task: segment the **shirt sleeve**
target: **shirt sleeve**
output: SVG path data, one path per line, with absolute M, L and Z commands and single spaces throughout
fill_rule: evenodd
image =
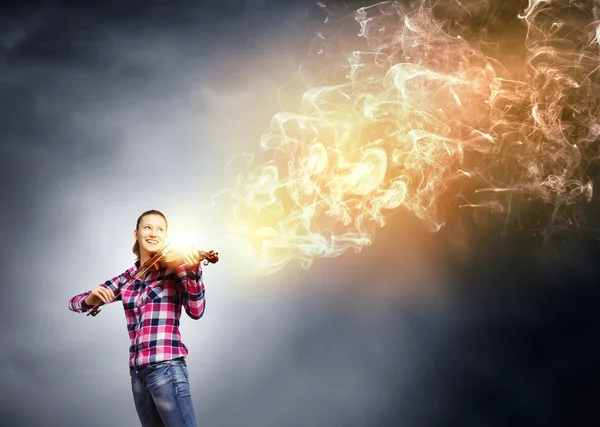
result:
M 74 296 L 69 300 L 68 305 L 69 310 L 78 313 L 84 313 L 89 311 L 94 306 L 89 306 L 84 302 L 86 298 L 90 295 L 92 291 L 90 290 L 83 293 Z M 121 294 L 116 292 L 119 285 L 125 282 L 126 278 L 126 272 L 109 280 L 99 285 L 108 289 L 112 290 L 115 294 L 115 299 L 110 303 L 117 301 L 121 301 Z
M 177 276 L 184 308 L 188 316 L 196 321 L 204 315 L 206 305 L 205 296 L 205 289 L 202 277 L 202 273 L 201 262 L 195 268 L 189 268 L 184 264 L 178 267 L 175 271 Z

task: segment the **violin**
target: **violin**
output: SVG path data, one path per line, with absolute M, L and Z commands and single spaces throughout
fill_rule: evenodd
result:
M 183 264 L 184 264 L 183 255 L 182 251 L 170 249 L 166 250 L 163 250 L 162 256 L 158 260 L 152 264 L 157 268 L 165 267 L 168 268 L 176 268 Z M 213 264 L 217 263 L 219 259 L 218 253 L 212 250 L 205 252 L 207 251 L 198 250 L 198 254 L 200 258 L 200 262 L 206 266 L 212 263 Z
M 128 284 L 140 277 L 144 277 L 148 271 L 153 268 L 169 268 L 173 269 L 178 267 L 184 263 L 182 251 L 170 248 L 165 247 L 154 255 L 141 266 L 133 277 L 129 277 L 123 284 L 119 285 L 115 292 L 114 291 L 115 296 L 109 303 L 114 301 L 120 293 L 121 289 Z M 219 260 L 218 252 L 212 250 L 208 251 L 197 250 L 200 258 L 200 262 L 205 266 L 217 263 Z M 93 307 L 87 315 L 95 317 L 100 311 L 100 307 L 106 304 L 101 302 L 93 306 Z

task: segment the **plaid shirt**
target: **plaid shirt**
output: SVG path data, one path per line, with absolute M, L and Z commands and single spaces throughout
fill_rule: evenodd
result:
M 189 349 L 181 342 L 179 329 L 182 304 L 189 318 L 197 320 L 203 316 L 205 309 L 205 289 L 203 284 L 201 262 L 195 269 L 190 269 L 183 265 L 175 269 L 159 268 L 151 269 L 147 274 L 145 279 L 137 277 L 124 287 L 117 294 L 116 289 L 130 277 L 134 277 L 139 267 L 139 260 L 133 266 L 120 275 L 111 279 L 100 285 L 115 292 L 115 301 L 122 301 L 127 321 L 127 328 L 131 342 L 129 350 L 129 367 L 134 368 L 176 358 L 181 356 L 186 357 Z M 79 313 L 84 313 L 92 309 L 84 301 L 92 291 L 88 291 L 71 298 L 68 304 L 70 310 Z

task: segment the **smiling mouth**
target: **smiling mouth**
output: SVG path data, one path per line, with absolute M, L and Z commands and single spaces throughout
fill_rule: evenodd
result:
M 160 243 L 156 240 L 155 240 L 149 239 L 151 240 L 146 240 L 146 242 L 152 245 L 154 245 Z

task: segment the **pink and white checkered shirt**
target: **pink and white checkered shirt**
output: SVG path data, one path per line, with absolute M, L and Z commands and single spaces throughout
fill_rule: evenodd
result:
M 135 368 L 188 355 L 188 348 L 182 343 L 179 329 L 182 305 L 189 317 L 195 320 L 201 319 L 205 311 L 205 289 L 202 279 L 201 263 L 192 270 L 183 265 L 175 269 L 161 268 L 151 269 L 145 278 L 134 277 L 139 267 L 139 262 L 118 276 L 111 279 L 100 285 L 112 290 L 116 296 L 115 301 L 122 301 L 127 321 L 127 328 L 131 343 L 129 350 L 129 368 Z M 91 290 L 70 298 L 68 305 L 70 310 L 79 313 L 84 313 L 92 309 L 84 301 L 91 292 Z M 135 278 L 118 293 L 116 291 L 119 285 L 125 283 L 130 276 Z

